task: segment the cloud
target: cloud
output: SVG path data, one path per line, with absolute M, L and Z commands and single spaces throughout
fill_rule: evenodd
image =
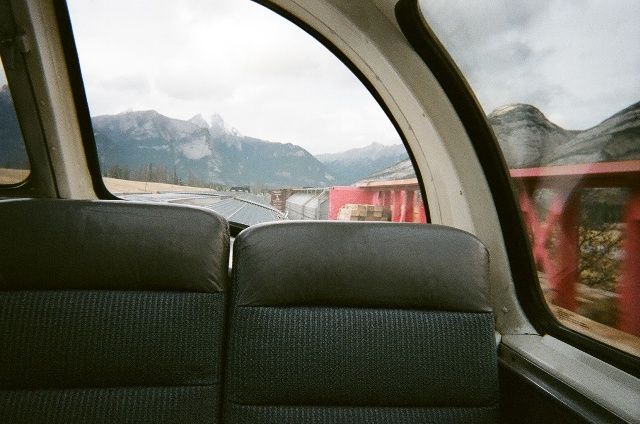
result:
M 128 74 L 102 80 L 102 84 L 106 90 L 125 91 L 132 92 L 139 95 L 143 95 L 149 93 L 150 89 L 149 81 L 142 75 L 138 74 L 134 75 L 132 74 Z
M 387 144 L 401 143 L 400 138 L 382 110 L 358 79 L 322 45 L 301 29 L 269 10 L 248 0 L 219 0 L 215 1 L 173 0 L 148 1 L 134 0 L 86 1 L 68 1 L 91 111 L 93 115 L 117 113 L 128 109 L 141 110 L 154 109 L 168 116 L 185 119 L 200 113 L 207 117 L 218 112 L 230 126 L 235 127 L 243 134 L 273 141 L 296 143 L 315 153 L 334 152 L 365 145 L 375 141 Z
M 557 123 L 568 128 L 578 129 L 591 127 L 625 107 L 638 101 L 640 90 L 640 52 L 635 45 L 640 38 L 640 27 L 636 22 L 640 12 L 640 2 L 633 0 L 621 0 L 614 2 L 591 0 L 572 1 L 550 0 L 532 2 L 494 1 L 472 2 L 460 0 L 421 0 L 420 4 L 426 19 L 447 48 L 474 90 L 486 112 L 505 104 L 519 102 L 534 104 Z
M 182 69 L 180 70 L 172 70 L 163 75 L 159 75 L 154 81 L 156 87 L 160 94 L 176 100 L 206 102 L 218 98 L 227 98 L 233 96 L 235 89 L 233 84 L 225 78 L 216 78 L 215 72 L 207 72 L 203 70 L 196 71 L 192 70 Z

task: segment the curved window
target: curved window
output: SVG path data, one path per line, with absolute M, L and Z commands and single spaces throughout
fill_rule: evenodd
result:
M 236 223 L 246 225 L 282 219 L 383 220 L 398 222 L 426 222 L 427 215 L 413 167 L 399 135 L 377 102 L 348 68 L 309 34 L 267 9 L 248 0 L 154 2 L 152 8 L 137 2 L 93 1 L 69 1 L 69 8 L 89 104 L 101 168 L 107 188 L 119 196 L 131 199 L 188 203 L 209 207 Z
M 534 2 L 487 1 L 473 2 L 436 0 L 419 2 L 423 16 L 453 57 L 475 92 L 502 149 L 522 211 L 536 262 L 540 284 L 550 309 L 565 326 L 640 357 L 640 143 L 640 52 L 637 48 L 640 32 L 636 17 L 640 15 L 640 3 L 630 0 L 609 3 L 594 1 L 572 2 Z

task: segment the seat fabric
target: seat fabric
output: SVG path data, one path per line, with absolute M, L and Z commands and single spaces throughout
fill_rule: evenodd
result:
M 489 260 L 486 248 L 473 235 L 451 228 L 429 225 L 341 222 L 288 222 L 259 225 L 243 231 L 235 241 L 227 358 L 225 371 L 224 416 L 227 423 L 360 423 L 495 422 L 497 418 L 498 384 L 494 321 L 489 299 Z

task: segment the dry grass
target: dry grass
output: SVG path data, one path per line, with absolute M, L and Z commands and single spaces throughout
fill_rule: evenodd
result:
M 186 186 L 152 182 L 132 181 L 105 177 L 103 180 L 108 190 L 114 193 L 153 193 L 169 191 L 188 192 L 208 192 L 212 190 L 206 188 Z M 24 181 L 30 175 L 30 170 L 2 168 L 0 168 L 0 185 L 18 184 Z
M 22 182 L 30 175 L 30 170 L 16 169 L 0 168 L 0 183 L 5 185 L 10 184 L 17 184 Z
M 153 193 L 169 191 L 188 192 L 209 192 L 212 190 L 207 188 L 194 187 L 152 182 L 132 181 L 105 177 L 103 180 L 108 190 L 114 193 Z

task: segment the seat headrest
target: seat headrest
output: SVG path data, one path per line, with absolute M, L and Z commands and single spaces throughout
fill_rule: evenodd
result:
M 147 204 L 121 201 L 29 200 L 0 201 L 0 290 L 98 289 L 215 292 L 225 290 L 228 278 L 229 232 L 227 220 L 212 212 L 204 209 L 168 204 Z
M 233 303 L 238 306 L 291 306 L 368 307 L 486 312 L 491 311 L 489 291 L 489 257 L 486 247 L 473 235 L 453 228 L 434 225 L 389 223 L 290 221 L 257 225 L 241 231 L 234 244 L 234 270 Z

